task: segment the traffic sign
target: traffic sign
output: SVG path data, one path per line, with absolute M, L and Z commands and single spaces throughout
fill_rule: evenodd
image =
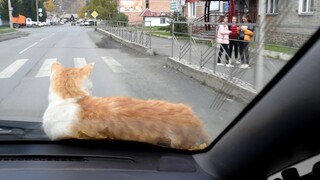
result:
M 176 11 L 177 9 L 177 2 L 171 2 L 170 5 L 170 10 L 172 11 Z
M 99 14 L 95 11 L 94 10 L 91 14 L 95 19 L 98 15 Z

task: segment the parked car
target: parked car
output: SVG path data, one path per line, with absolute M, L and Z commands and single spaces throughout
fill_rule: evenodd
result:
M 94 26 L 94 21 L 92 20 L 86 20 L 85 22 L 85 26 Z

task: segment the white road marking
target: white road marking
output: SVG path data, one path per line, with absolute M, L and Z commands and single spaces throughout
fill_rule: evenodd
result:
M 0 73 L 0 78 L 9 78 L 24 65 L 28 60 L 29 59 L 19 59 L 17 60 L 10 65 L 1 72 Z
M 54 58 L 50 59 L 46 59 L 44 63 L 42 65 L 36 76 L 37 77 L 49 77 L 51 73 L 51 67 L 53 63 L 57 61 L 57 58 Z
M 20 54 L 24 53 L 26 51 L 37 44 L 39 43 L 37 42 L 34 43 L 28 47 L 18 53 Z
M 112 57 L 110 56 L 105 56 L 101 57 L 103 60 L 113 72 L 120 73 L 126 73 L 127 71 L 121 64 Z
M 72 59 L 74 59 L 74 64 L 76 68 L 80 68 L 84 67 L 87 63 L 85 59 L 85 58 L 80 57 L 76 57 Z
M 48 36 L 40 39 L 39 41 L 42 41 L 54 35 L 56 33 L 53 33 Z

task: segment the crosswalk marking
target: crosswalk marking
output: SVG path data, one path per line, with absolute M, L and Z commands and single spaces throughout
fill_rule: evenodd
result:
M 29 59 L 18 59 L 2 71 L 0 73 L 0 78 L 9 78 L 24 65 L 28 60 Z
M 124 73 L 128 71 L 117 61 L 112 57 L 110 56 L 104 56 L 100 58 L 104 59 L 103 60 L 113 72 L 120 73 Z
M 76 68 L 80 68 L 85 66 L 87 64 L 85 58 L 80 57 L 76 57 L 72 59 L 74 59 L 74 64 Z
M 42 65 L 36 76 L 37 77 L 46 77 L 50 76 L 51 72 L 51 65 L 58 60 L 56 59 L 58 58 L 53 58 L 51 59 L 46 59 L 44 63 Z
M 15 61 L 0 72 L 0 79 L 9 78 L 15 74 L 19 69 L 23 67 L 23 65 L 30 59 L 18 59 Z M 103 61 L 112 71 L 112 72 L 119 73 L 127 73 L 128 71 L 124 68 L 122 64 L 121 64 L 111 56 L 103 56 L 101 57 Z M 51 73 L 51 67 L 54 62 L 57 62 L 57 58 L 47 58 L 49 59 L 45 59 L 43 63 L 35 76 L 37 78 L 45 77 L 49 77 Z M 85 58 L 83 57 L 73 57 L 74 67 L 79 68 L 84 67 L 87 63 Z

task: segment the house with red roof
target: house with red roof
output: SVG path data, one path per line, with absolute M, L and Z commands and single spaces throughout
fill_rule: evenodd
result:
M 153 12 L 148 8 L 147 8 L 139 15 L 143 17 L 143 21 L 145 21 L 145 25 L 148 26 L 165 26 L 169 25 L 168 21 L 169 21 L 170 12 Z

